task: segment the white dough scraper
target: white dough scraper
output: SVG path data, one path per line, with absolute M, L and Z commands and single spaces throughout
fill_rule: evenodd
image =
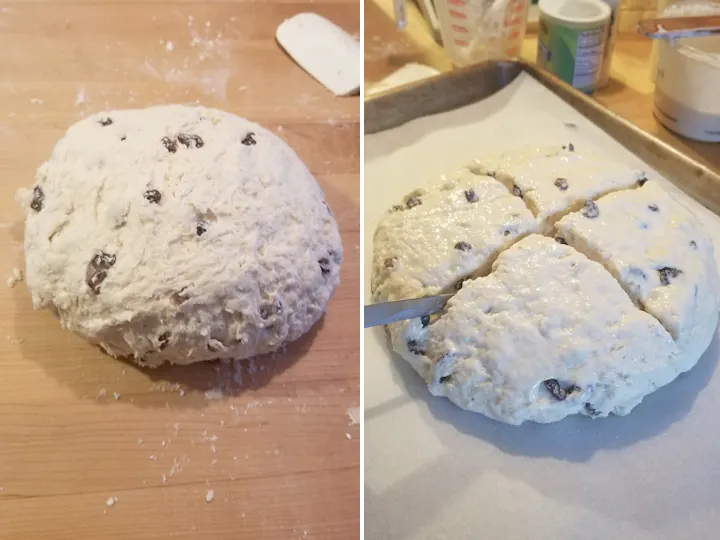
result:
M 358 93 L 360 88 L 360 46 L 358 41 L 332 22 L 314 13 L 301 13 L 281 23 L 276 32 L 276 39 L 289 55 L 307 72 L 337 96 L 346 96 Z

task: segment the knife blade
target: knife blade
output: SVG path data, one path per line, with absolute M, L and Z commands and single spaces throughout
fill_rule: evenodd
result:
M 414 318 L 433 314 L 443 310 L 448 300 L 454 295 L 450 294 L 441 295 L 391 302 L 387 302 L 368 305 L 364 306 L 364 328 L 368 328 Z

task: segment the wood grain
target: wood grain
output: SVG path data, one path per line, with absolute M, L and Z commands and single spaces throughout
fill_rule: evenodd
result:
M 686 139 L 673 133 L 660 124 L 653 115 L 654 85 L 652 77 L 654 66 L 651 60 L 652 40 L 635 35 L 618 34 L 612 61 L 611 82 L 607 87 L 593 94 L 594 99 L 619 115 L 683 153 L 714 170 L 720 171 L 720 151 L 717 143 L 703 143 Z M 403 32 L 397 31 L 393 24 L 392 0 L 365 0 L 365 23 L 364 32 L 366 40 L 365 65 L 365 85 L 375 83 L 410 61 L 424 63 L 442 71 L 452 70 L 452 64 L 440 45 L 432 39 L 429 28 L 413 3 L 408 6 L 408 28 Z M 537 35 L 528 35 L 523 43 L 522 56 L 527 61 L 534 62 L 537 54 Z M 368 54 L 369 43 L 373 48 L 373 55 Z
M 346 410 L 359 405 L 359 98 L 335 98 L 292 62 L 274 42 L 274 30 L 284 19 L 302 11 L 315 11 L 357 35 L 360 23 L 358 0 L 197 2 L 193 1 L 24 1 L 0 5 L 0 233 L 0 539 L 93 538 L 346 539 L 359 538 L 359 426 L 352 425 Z M 34 172 L 70 124 L 95 111 L 175 102 L 198 103 L 227 110 L 266 125 L 294 147 L 320 182 L 341 228 L 345 250 L 342 281 L 325 317 L 310 334 L 278 355 L 232 364 L 210 363 L 184 368 L 141 369 L 107 357 L 67 331 L 48 313 L 33 311 L 25 284 L 4 287 L 13 268 L 22 268 L 23 217 L 13 198 L 17 188 L 32 184 Z M 207 490 L 214 490 L 215 500 L 206 503 Z M 105 506 L 109 497 L 119 498 L 112 507 Z

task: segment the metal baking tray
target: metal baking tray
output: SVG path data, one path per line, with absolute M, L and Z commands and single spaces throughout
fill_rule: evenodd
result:
M 431 395 L 411 365 L 394 353 L 382 328 L 364 330 L 364 504 L 366 537 L 375 540 L 479 539 L 536 540 L 612 539 L 655 540 L 717 538 L 720 527 L 720 470 L 715 466 L 720 446 L 720 430 L 712 429 L 720 406 L 720 335 L 716 337 L 695 368 L 646 398 L 629 416 L 596 420 L 574 416 L 552 424 L 509 426 L 463 410 L 446 400 Z M 715 173 L 610 112 L 585 95 L 520 61 L 477 65 L 382 93 L 366 101 L 364 160 L 364 296 L 369 303 L 374 231 L 388 208 L 405 194 L 479 158 L 520 145 L 573 143 L 582 153 L 585 148 L 644 170 L 699 216 L 716 246 L 720 246 L 720 177 Z M 720 250 L 716 249 L 716 261 L 720 266 Z
M 508 61 L 491 61 L 467 67 L 388 90 L 365 100 L 365 135 L 372 134 L 399 126 L 417 118 L 445 112 L 483 100 L 509 85 L 523 72 L 527 73 L 626 148 L 694 199 L 716 214 L 720 215 L 720 173 L 696 161 L 614 113 L 596 101 L 547 72 L 541 70 L 522 60 Z

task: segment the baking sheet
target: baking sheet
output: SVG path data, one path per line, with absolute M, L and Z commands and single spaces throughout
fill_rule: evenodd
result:
M 715 423 L 720 406 L 720 375 L 715 375 L 720 349 L 717 335 L 695 368 L 645 399 L 629 416 L 594 420 L 575 416 L 554 424 L 510 426 L 459 409 L 444 398 L 433 397 L 409 364 L 390 351 L 383 328 L 365 330 L 365 533 L 368 540 L 443 539 L 572 540 L 717 538 L 720 526 L 720 432 Z M 437 182 L 441 174 L 449 173 L 476 158 L 524 145 L 573 143 L 578 151 L 590 150 L 647 170 L 649 178 L 660 182 L 695 211 L 707 225 L 720 254 L 720 218 L 692 200 L 529 75 L 523 72 L 509 86 L 483 101 L 442 114 L 421 118 L 396 128 L 365 137 L 365 295 L 369 302 L 373 232 L 384 211 L 412 189 Z

